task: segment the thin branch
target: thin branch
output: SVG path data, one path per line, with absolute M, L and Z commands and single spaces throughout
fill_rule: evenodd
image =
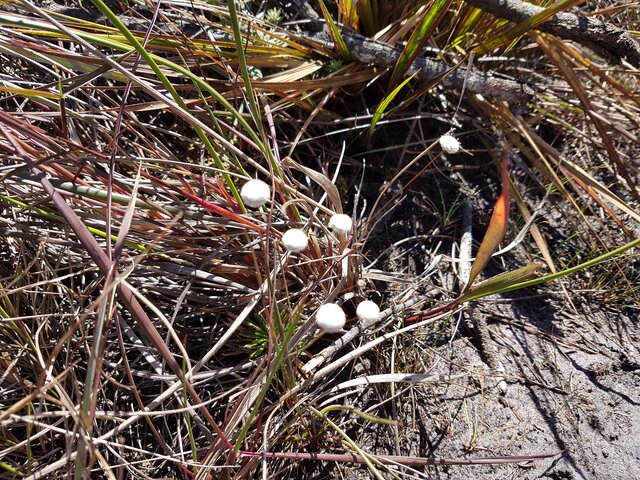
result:
M 386 455 L 370 455 L 382 464 L 391 465 L 416 466 L 441 465 L 491 465 L 528 462 L 541 460 L 556 457 L 564 452 L 553 452 L 534 455 L 510 456 L 478 457 L 465 459 L 461 458 L 417 457 Z M 263 453 L 242 451 L 239 455 L 245 457 L 268 458 L 276 458 L 298 460 L 356 463 L 360 464 L 365 462 L 364 458 L 360 455 L 350 453 L 342 454 L 294 452 L 289 453 L 283 452 L 261 452 Z
M 437 81 L 446 88 L 463 91 L 463 86 L 467 91 L 517 104 L 527 103 L 535 95 L 532 88 L 515 80 L 500 78 L 494 75 L 471 70 L 422 57 L 418 57 L 406 72 L 406 76 L 415 75 L 417 79 L 426 82 L 433 82 Z M 358 61 L 384 68 L 393 68 L 397 61 L 402 51 L 382 42 L 376 41 L 356 33 L 342 30 L 342 36 L 352 58 Z M 329 35 L 326 27 L 323 23 L 321 30 L 303 38 L 308 38 L 320 44 L 327 49 L 334 50 L 334 44 Z
M 640 46 L 626 30 L 595 18 L 565 12 L 561 12 L 535 28 L 541 31 L 553 34 L 559 37 L 575 41 L 609 58 L 619 59 L 625 59 L 635 67 L 640 67 Z M 517 0 L 465 0 L 466 3 L 496 16 L 496 17 L 519 23 L 541 12 L 544 8 Z

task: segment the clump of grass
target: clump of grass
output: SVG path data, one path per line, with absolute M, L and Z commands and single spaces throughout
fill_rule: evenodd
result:
M 172 476 L 254 478 L 259 467 L 289 473 L 302 460 L 357 461 L 379 477 L 391 462 L 422 466 L 424 459 L 370 456 L 346 431 L 364 421 L 395 427 L 381 407 L 368 412 L 335 404 L 343 398 L 334 390 L 360 359 L 377 365 L 383 374 L 394 338 L 405 342 L 418 330 L 445 336 L 448 326 L 442 323 L 465 302 L 572 274 L 611 258 L 624 279 L 629 274 L 624 253 L 637 245 L 636 173 L 623 162 L 616 136 L 636 142 L 638 101 L 631 78 L 551 36 L 533 31 L 534 23 L 512 30 L 502 21 L 459 2 L 388 2 L 388 15 L 381 18 L 372 2 L 337 2 L 337 11 L 322 8 L 335 49 L 289 23 L 284 12 L 195 2 L 189 9 L 173 1 L 116 12 L 96 0 L 95 18 L 83 21 L 16 1 L 0 15 L 0 54 L 3 58 L 0 123 L 2 170 L 0 250 L 0 371 L 2 378 L 0 417 L 4 440 L 1 467 L 8 475 L 88 478 L 98 472 L 111 478 Z M 441 260 L 441 234 L 451 243 L 456 230 L 395 239 L 392 248 L 402 262 L 414 245 L 422 245 L 431 263 L 419 272 L 383 271 L 371 263 L 384 221 L 411 199 L 419 180 L 445 167 L 456 173 L 451 156 L 478 156 L 502 166 L 502 178 L 490 175 L 476 186 L 492 197 L 515 198 L 513 212 L 485 222 L 489 230 L 466 288 L 451 281 L 454 268 Z M 449 68 L 474 68 L 474 51 L 504 52 L 504 69 L 519 78 L 532 78 L 539 93 L 527 119 L 501 101 L 446 81 L 451 71 L 425 86 L 409 67 L 425 51 Z M 532 217 L 531 199 L 549 190 L 564 211 L 581 220 L 570 226 L 578 244 L 589 243 L 593 254 L 557 268 L 558 255 Z M 376 66 L 352 59 L 336 21 L 392 45 L 404 43 L 387 77 Z M 482 282 L 474 282 L 504 239 L 523 243 L 508 227 L 518 220 L 531 234 L 527 267 L 506 259 L 507 273 Z M 566 155 L 560 140 L 600 157 L 595 166 Z M 595 208 L 605 212 L 600 231 L 582 228 Z M 426 347 L 396 361 L 415 369 Z M 623 228 L 623 238 L 614 246 L 605 235 L 611 226 Z M 534 257 L 542 258 L 552 273 L 540 279 Z M 518 174 L 507 171 L 509 154 L 517 160 Z M 598 101 L 604 93 L 617 99 L 607 106 Z M 364 166 L 362 157 L 379 160 L 385 164 Z M 457 187 L 474 196 L 465 177 Z M 362 341 L 350 352 L 343 347 L 358 337 Z M 496 139 L 514 148 L 495 151 Z M 497 30 L 501 42 L 486 46 Z M 630 296 L 638 290 L 629 276 Z M 613 189 L 614 172 L 623 178 Z M 557 139 L 543 133 L 552 126 Z

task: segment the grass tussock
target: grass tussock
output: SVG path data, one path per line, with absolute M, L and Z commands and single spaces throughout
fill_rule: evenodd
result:
M 557 2 L 524 21 L 508 21 L 462 1 L 319 2 L 289 11 L 277 2 L 94 2 L 90 5 L 6 1 L 0 9 L 0 473 L 3 478 L 246 478 L 321 474 L 320 460 L 362 463 L 375 478 L 409 472 L 428 461 L 401 445 L 395 399 L 415 383 L 429 403 L 437 402 L 432 390 L 473 376 L 470 367 L 454 363 L 448 376 L 434 374 L 443 359 L 436 350 L 457 336 L 462 308 L 482 298 L 538 284 L 536 292 L 555 292 L 571 304 L 580 290 L 611 305 L 638 306 L 638 265 L 635 256 L 640 222 L 637 157 L 640 130 L 637 64 L 545 30 L 542 24 L 582 2 Z M 595 1 L 580 13 L 626 31 L 638 20 L 637 10 Z M 345 330 L 334 334 L 317 329 L 315 314 L 326 303 L 336 303 L 347 313 Z M 268 201 L 251 207 L 241 188 L 253 178 L 268 185 Z M 355 308 L 370 299 L 382 309 L 381 317 L 359 320 Z M 291 249 L 282 235 L 293 228 L 303 230 L 309 244 Z M 388 438 L 376 442 L 364 433 L 371 424 L 387 430 Z M 337 229 L 331 218 L 343 212 L 353 220 L 353 228 Z M 522 461 L 522 457 L 496 457 L 485 462 Z M 466 227 L 473 203 L 477 217 Z

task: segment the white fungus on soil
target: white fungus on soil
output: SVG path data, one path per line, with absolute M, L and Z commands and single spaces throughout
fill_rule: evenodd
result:
M 334 303 L 326 303 L 318 309 L 315 320 L 318 327 L 328 333 L 333 333 L 340 332 L 343 328 L 346 322 L 346 316 L 342 308 L 338 305 Z
M 307 249 L 308 243 L 308 238 L 304 231 L 300 229 L 291 229 L 284 233 L 281 240 L 283 245 L 285 249 L 291 252 L 301 252 Z
M 252 208 L 261 208 L 270 198 L 271 194 L 269 185 L 261 180 L 254 179 L 245 183 L 242 188 L 240 194 L 244 204 Z
M 460 142 L 453 136 L 447 134 L 440 137 L 439 142 L 443 150 L 449 154 L 455 154 L 459 152 L 461 148 Z
M 369 300 L 365 300 L 360 303 L 357 307 L 356 312 L 358 319 L 362 322 L 368 322 L 378 320 L 380 315 L 380 310 L 377 304 Z
M 340 234 L 348 234 L 351 230 L 353 226 L 352 220 L 350 216 L 345 214 L 334 214 L 330 219 L 329 224 L 328 224 L 331 229 Z

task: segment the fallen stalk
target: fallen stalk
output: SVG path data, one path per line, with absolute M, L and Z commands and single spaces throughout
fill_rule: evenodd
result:
M 482 457 L 463 459 L 436 457 L 420 457 L 385 455 L 370 455 L 371 458 L 376 460 L 383 464 L 390 465 L 417 466 L 456 465 L 491 465 L 521 463 L 553 458 L 563 454 L 563 450 L 551 453 L 546 453 L 535 455 Z M 355 454 L 306 453 L 302 452 L 287 453 L 283 452 L 257 452 L 239 451 L 238 457 L 286 459 L 305 461 L 321 461 L 345 463 L 354 463 L 361 464 L 366 462 L 363 456 Z
M 640 67 L 640 46 L 626 30 L 598 19 L 566 12 L 559 12 L 547 21 L 536 27 L 536 29 L 566 39 L 575 41 L 609 57 L 624 58 L 635 67 Z M 465 0 L 466 3 L 503 19 L 518 23 L 523 22 L 544 10 L 542 7 L 517 0 Z
M 415 78 L 428 83 L 438 80 L 446 88 L 465 89 L 470 92 L 484 95 L 488 97 L 496 98 L 517 104 L 525 104 L 533 98 L 534 92 L 532 88 L 515 80 L 501 78 L 462 67 L 458 67 L 423 57 L 418 57 L 407 70 L 406 76 L 415 75 Z M 402 51 L 388 44 L 370 39 L 359 34 L 343 31 L 342 36 L 352 58 L 361 62 L 384 68 L 393 68 L 401 55 Z M 334 50 L 334 44 L 329 35 L 325 26 L 320 32 L 306 38 L 318 43 L 330 50 Z

